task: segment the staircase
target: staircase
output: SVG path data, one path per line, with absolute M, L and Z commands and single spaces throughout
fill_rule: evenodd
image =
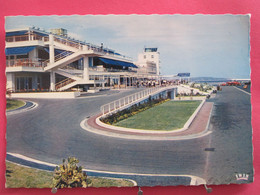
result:
M 70 78 L 67 78 L 63 80 L 57 83 L 56 82 L 55 89 L 61 91 L 66 89 L 61 89 L 64 88 L 64 86 L 66 86 L 76 81 Z
M 83 76 L 82 71 L 79 70 L 80 73 L 78 74 L 79 73 L 75 73 L 71 72 L 74 70 L 62 69 L 58 69 L 54 72 L 61 75 L 67 77 L 71 78 L 75 80 L 78 80 L 82 79 Z
M 68 56 L 72 55 L 74 53 L 70 51 L 65 51 L 59 54 L 54 57 L 54 62 L 56 62 L 67 57 Z M 51 63 L 50 62 L 49 58 L 48 60 L 44 61 L 45 64 Z
M 83 51 L 78 51 L 74 53 L 67 53 L 65 56 L 63 53 L 59 54 L 56 56 L 55 57 L 55 62 L 52 64 L 48 63 L 46 67 L 44 69 L 45 71 L 55 68 L 61 68 L 75 61 L 80 59 L 81 57 L 82 59 L 82 55 L 87 54 L 91 54 L 91 51 L 87 50 L 81 50 Z M 64 55 L 61 55 L 62 54 Z
M 90 48 L 86 45 L 82 43 L 76 42 L 73 41 L 66 38 L 58 37 L 59 36 L 54 36 L 54 46 L 65 51 L 55 56 L 54 57 L 54 63 L 50 63 L 50 61 L 49 60 L 45 61 L 46 67 L 44 67 L 44 71 L 51 71 L 49 70 L 55 71 L 55 73 L 59 74 L 67 78 L 59 82 L 55 85 L 55 89 L 59 91 L 67 90 L 68 89 L 82 82 L 83 75 L 83 71 L 75 69 L 71 69 L 73 68 L 68 66 L 68 65 L 73 62 L 80 59 L 81 58 L 85 55 L 88 54 L 93 54 L 94 50 Z

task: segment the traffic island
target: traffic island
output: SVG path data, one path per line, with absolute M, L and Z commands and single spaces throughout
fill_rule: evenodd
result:
M 18 109 L 19 108 L 25 105 L 26 103 L 24 101 L 12 99 L 7 99 L 6 102 L 6 109 L 7 111 L 12 110 Z
M 126 119 L 120 121 L 112 125 L 120 127 L 135 129 L 149 130 L 168 131 L 176 130 L 182 128 L 194 112 L 198 107 L 202 101 L 169 101 L 139 113 Z
M 119 138 L 128 139 L 151 140 L 177 140 L 192 139 L 200 137 L 207 135 L 211 133 L 208 129 L 209 121 L 213 106 L 213 102 L 207 102 L 206 103 L 204 99 L 199 106 L 189 119 L 185 124 L 183 128 L 172 131 L 161 131 L 145 130 L 126 128 L 109 125 L 105 124 L 99 120 L 102 115 L 97 115 L 86 119 L 81 122 L 81 127 L 86 130 L 90 132 L 106 136 L 109 136 Z

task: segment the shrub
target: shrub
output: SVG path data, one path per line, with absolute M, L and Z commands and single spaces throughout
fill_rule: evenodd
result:
M 68 188 L 81 187 L 86 188 L 88 185 L 87 180 L 87 176 L 85 172 L 84 173 L 81 166 L 78 167 L 77 164 L 80 161 L 74 157 L 69 157 L 67 160 L 63 159 L 63 164 L 61 164 L 55 168 L 54 172 L 53 181 L 53 187 L 56 188 Z
M 149 96 L 148 101 L 141 103 L 136 104 L 132 106 L 131 107 L 124 110 L 119 111 L 116 113 L 110 115 L 104 118 L 99 119 L 104 123 L 112 125 L 122 120 L 123 120 L 148 109 L 155 106 L 165 102 L 169 100 L 170 99 L 163 99 L 162 97 L 158 99 L 152 99 L 151 96 Z

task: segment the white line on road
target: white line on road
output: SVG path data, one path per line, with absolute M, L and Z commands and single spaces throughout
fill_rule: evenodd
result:
M 235 86 L 232 86 L 235 88 L 249 95 L 251 95 L 251 93 L 247 92 L 246 91 L 239 88 Z

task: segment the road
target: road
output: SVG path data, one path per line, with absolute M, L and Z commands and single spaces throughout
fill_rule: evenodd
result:
M 209 152 L 208 157 L 209 164 L 207 172 L 208 172 L 207 182 L 217 184 L 234 182 L 239 183 L 236 179 L 235 174 L 249 174 L 249 179 L 247 180 L 252 182 L 253 178 L 252 157 L 252 137 L 251 114 L 251 105 L 250 101 L 251 97 L 248 93 L 248 89 L 246 89 L 244 93 L 235 87 L 229 86 L 231 87 L 223 87 L 223 91 L 218 93 L 217 97 L 214 101 L 214 107 L 209 128 L 213 131 L 209 139 L 209 147 L 214 148 L 215 152 Z
M 178 185 L 179 183 L 170 177 L 150 177 L 146 179 L 138 174 L 194 175 L 206 179 L 208 184 L 216 184 L 223 182 L 236 182 L 235 173 L 249 173 L 252 181 L 252 157 L 250 154 L 252 150 L 251 139 L 251 115 L 250 96 L 232 87 L 223 87 L 223 91 L 219 92 L 215 99 L 209 100 L 215 102 L 209 128 L 214 132 L 211 134 L 197 139 L 173 141 L 157 141 L 129 140 L 104 136 L 91 133 L 84 130 L 80 127 L 80 122 L 89 115 L 99 114 L 99 107 L 104 104 L 132 93 L 131 90 L 118 93 L 106 92 L 102 92 L 104 95 L 68 100 L 32 100 L 40 105 L 37 108 L 28 112 L 7 116 L 7 152 L 16 153 L 49 163 L 60 164 L 63 158 L 70 156 L 75 156 L 80 159 L 80 163 L 85 168 L 93 170 L 119 172 L 123 172 L 129 178 L 128 173 L 136 173 L 137 176 L 131 178 L 136 180 L 139 186 L 154 185 Z M 183 180 L 183 184 L 188 184 L 188 181 Z M 215 151 L 204 151 L 208 148 Z

